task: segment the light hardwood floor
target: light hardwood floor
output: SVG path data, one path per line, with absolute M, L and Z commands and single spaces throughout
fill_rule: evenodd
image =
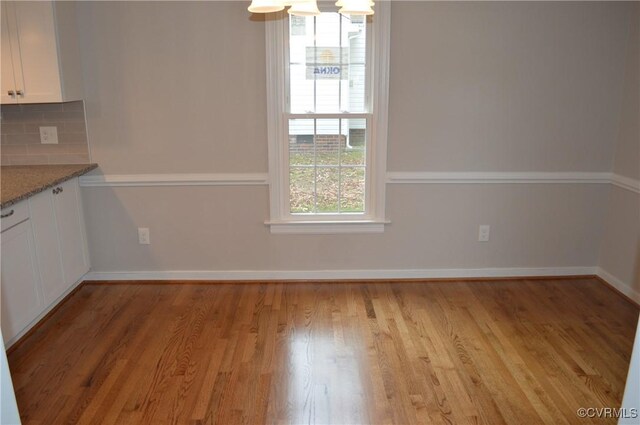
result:
M 615 424 L 615 419 L 580 419 L 575 415 L 578 407 L 619 407 L 629 362 L 638 309 L 594 279 L 567 280 L 523 280 L 486 282 L 366 283 L 170 284 L 86 284 L 9 356 L 10 364 L 23 424 L 328 424 L 554 424 Z

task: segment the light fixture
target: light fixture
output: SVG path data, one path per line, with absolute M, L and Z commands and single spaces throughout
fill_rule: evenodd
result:
M 253 0 L 248 8 L 248 11 L 254 13 L 268 13 L 280 11 L 284 9 L 285 5 L 283 0 Z
M 317 4 L 315 0 L 297 1 L 293 0 L 291 6 L 288 11 L 289 14 L 296 16 L 316 16 L 320 14 Z
M 373 15 L 374 13 L 372 6 L 374 2 L 370 0 L 338 0 L 336 3 L 337 6 L 341 6 L 339 13 L 346 15 Z
M 281 11 L 286 7 L 290 7 L 288 14 L 299 16 L 315 16 L 320 14 L 316 0 L 252 0 L 251 4 L 247 9 L 253 13 L 268 13 Z M 345 15 L 370 15 L 374 14 L 372 7 L 375 1 L 369 0 L 336 0 L 338 1 L 334 4 L 340 8 L 338 12 Z
M 339 7 L 343 7 L 345 2 L 345 0 L 338 0 L 337 2 L 336 0 L 335 6 Z M 374 6 L 375 4 L 376 3 L 372 0 L 369 1 L 370 6 Z

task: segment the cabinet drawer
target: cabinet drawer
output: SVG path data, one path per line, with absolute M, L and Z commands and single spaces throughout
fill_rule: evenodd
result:
M 2 232 L 19 223 L 28 219 L 29 218 L 28 207 L 26 202 L 19 202 L 0 211 L 0 223 Z

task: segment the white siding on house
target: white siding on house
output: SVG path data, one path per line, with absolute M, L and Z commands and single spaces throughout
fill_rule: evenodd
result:
M 352 22 L 350 18 L 336 13 L 325 13 L 317 17 L 305 17 L 304 22 L 297 17 L 295 23 L 296 28 L 290 23 L 289 53 L 290 71 L 290 112 L 295 113 L 316 112 L 320 113 L 359 112 L 366 112 L 365 86 L 366 78 L 366 25 L 362 22 Z M 312 66 L 307 49 L 314 46 L 314 31 L 315 29 L 316 53 L 321 54 L 322 48 L 329 48 L 333 51 L 342 49 L 343 54 L 336 57 L 348 58 L 348 63 L 341 66 L 346 78 L 324 79 L 308 79 L 308 67 Z M 351 120 L 348 126 L 343 125 L 340 133 L 337 120 L 321 120 L 316 123 L 315 134 L 322 135 L 349 134 L 349 128 L 365 128 L 362 120 Z M 290 135 L 314 135 L 313 120 L 297 120 L 290 122 Z M 318 58 L 317 62 L 322 63 L 322 58 Z

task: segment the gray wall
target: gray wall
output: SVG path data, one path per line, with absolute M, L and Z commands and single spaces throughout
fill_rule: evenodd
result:
M 264 23 L 250 21 L 244 2 L 79 2 L 77 7 L 88 125 L 93 158 L 105 173 L 254 172 L 267 170 L 265 64 Z
M 608 196 L 608 208 L 605 224 L 605 229 L 600 256 L 600 267 L 617 280 L 619 285 L 630 285 L 631 294 L 640 299 L 640 194 L 614 186 Z M 640 4 L 634 4 L 632 25 L 629 30 L 629 39 L 624 81 L 624 95 L 621 103 L 619 125 L 617 133 L 615 158 L 613 171 L 618 175 L 636 180 L 640 180 Z
M 506 2 L 405 2 L 392 7 L 392 35 L 388 170 L 394 171 L 610 171 L 613 156 L 613 141 L 617 133 L 630 5 L 605 3 Z
M 387 213 L 392 221 L 383 234 L 353 235 L 271 235 L 264 223 L 268 213 L 268 192 L 266 187 L 167 187 L 145 188 L 88 188 L 83 190 L 93 269 L 99 271 L 168 270 L 331 270 L 517 267 L 549 267 L 592 266 L 596 265 L 607 190 L 597 185 L 528 185 L 391 185 L 387 193 Z M 491 242 L 476 243 L 478 223 L 492 223 Z M 150 227 L 152 246 L 138 246 L 136 231 L 137 226 Z
M 393 2 L 392 9 L 391 60 L 388 171 L 611 171 L 619 128 L 623 94 L 631 3 L 465 3 Z M 187 187 L 83 188 L 93 269 L 97 271 L 168 270 L 248 270 L 393 269 L 596 266 L 610 186 L 599 184 L 476 184 L 432 185 L 387 185 L 387 216 L 392 222 L 382 235 L 271 235 L 263 222 L 268 219 L 268 187 Z M 81 2 L 78 8 L 88 124 L 93 159 L 105 174 L 267 172 L 265 55 L 264 24 L 247 13 L 245 2 L 158 3 L 130 2 Z M 151 227 L 152 246 L 137 245 L 137 226 Z M 476 243 L 478 224 L 492 225 L 491 242 Z

